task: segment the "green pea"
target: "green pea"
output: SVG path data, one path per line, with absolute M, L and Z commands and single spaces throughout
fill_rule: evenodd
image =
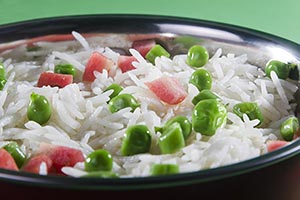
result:
M 199 101 L 203 100 L 208 99 L 215 99 L 219 100 L 219 97 L 209 90 L 207 89 L 203 89 L 205 90 L 201 90 L 198 95 L 196 95 L 192 100 L 192 102 L 195 106 Z
M 150 62 L 153 64 L 155 64 L 155 60 L 157 56 L 158 57 L 164 56 L 169 58 L 170 56 L 170 54 L 160 45 L 158 44 L 156 45 L 150 49 L 150 51 L 146 54 L 145 58 Z
M 5 69 L 2 63 L 0 63 L 0 90 L 4 90 L 3 89 L 6 83 L 7 82 L 5 73 Z
M 140 105 L 134 97 L 130 94 L 120 94 L 111 99 L 108 104 L 109 104 L 109 110 L 113 113 L 118 112 L 118 111 L 127 107 L 129 107 L 133 109 L 130 111 L 134 111 L 136 108 L 140 106 Z
M 162 154 L 169 154 L 177 152 L 179 150 L 185 146 L 185 142 L 181 126 L 180 125 L 178 122 L 174 122 L 169 126 L 167 126 L 167 128 L 163 130 L 163 132 L 159 138 L 159 142 L 158 142 L 160 150 Z
M 59 64 L 61 65 L 56 65 L 54 71 L 55 73 L 64 74 L 68 74 L 73 76 L 74 78 L 76 75 L 76 70 L 73 65 L 69 64 Z
M 192 125 L 194 130 L 204 135 L 208 135 L 209 136 L 214 135 L 217 129 L 225 124 L 227 119 L 227 111 L 224 105 L 219 101 L 215 99 L 207 99 L 201 101 L 197 103 L 193 110 L 192 117 Z
M 287 141 L 292 141 L 299 128 L 299 122 L 297 118 L 295 117 L 291 117 L 289 118 L 283 122 L 282 123 L 280 127 L 280 133 L 283 139 Z
M 206 70 L 202 68 L 201 68 L 192 73 L 191 77 L 190 78 L 189 82 L 197 87 L 199 91 L 201 91 L 205 89 L 211 89 L 212 85 L 212 77 L 210 73 Z
M 299 80 L 299 72 L 298 65 L 296 64 L 290 63 L 288 64 L 290 69 L 289 75 L 288 77 L 293 80 Z
M 151 166 L 151 175 L 155 176 L 160 175 L 166 175 L 179 173 L 179 169 L 178 165 L 174 164 L 155 164 Z
M 49 101 L 44 96 L 34 93 L 32 93 L 30 97 L 30 100 L 29 105 L 27 111 L 27 115 L 28 119 L 36 122 L 42 125 L 44 124 L 50 119 L 52 111 Z
M 205 65 L 208 61 L 209 57 L 209 54 L 207 50 L 203 47 L 199 45 L 194 45 L 188 50 L 187 57 L 187 64 L 193 67 L 201 67 Z
M 246 114 L 249 118 L 251 120 L 258 119 L 260 121 L 257 127 L 261 125 L 263 123 L 264 119 L 262 114 L 257 103 L 253 102 L 242 102 L 244 103 L 239 103 L 234 106 L 233 109 L 233 113 L 234 113 L 242 119 L 243 119 L 243 114 Z
M 98 171 L 94 172 L 90 172 L 83 176 L 81 177 L 86 178 L 118 178 L 118 175 L 111 171 Z
M 277 75 L 279 79 L 287 79 L 289 77 L 290 69 L 289 65 L 280 61 L 274 60 L 270 60 L 266 65 L 265 70 L 266 76 L 270 78 L 271 71 L 274 71 Z
M 3 147 L 7 152 L 9 152 L 14 159 L 18 167 L 21 168 L 24 163 L 26 159 L 26 156 L 22 151 L 19 146 L 16 142 L 9 142 L 8 144 Z
M 171 125 L 172 124 L 176 122 L 178 122 L 179 123 L 182 130 L 183 136 L 185 140 L 187 140 L 189 136 L 190 136 L 192 131 L 192 127 L 191 122 L 186 118 L 188 117 L 182 116 L 177 116 L 173 118 L 172 118 L 166 122 L 165 127 L 164 125 L 164 129 Z
M 91 172 L 96 171 L 110 171 L 112 168 L 113 164 L 113 160 L 111 154 L 107 151 L 103 149 L 99 149 L 89 154 L 85 160 L 84 164 L 85 168 L 85 171 Z
M 151 136 L 150 131 L 147 126 L 143 125 L 134 125 L 129 127 L 128 127 L 125 133 L 121 148 L 121 155 L 125 156 L 129 156 L 142 153 L 145 153 L 149 152 L 151 145 L 151 141 L 152 137 Z
M 119 94 L 123 89 L 119 84 L 113 83 L 105 89 L 104 92 L 111 90 L 113 90 L 113 93 L 109 96 L 110 98 L 111 99 Z

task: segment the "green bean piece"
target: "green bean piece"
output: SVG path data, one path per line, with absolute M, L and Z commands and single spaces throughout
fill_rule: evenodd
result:
M 208 62 L 209 58 L 209 54 L 207 50 L 203 47 L 199 45 L 194 45 L 188 50 L 187 57 L 187 64 L 193 67 L 197 67 L 198 68 L 203 66 Z
M 297 80 L 298 82 L 299 78 L 299 69 L 297 64 L 290 63 L 288 64 L 290 69 L 289 75 L 288 77 L 293 80 Z
M 30 100 L 29 105 L 27 111 L 27 115 L 28 119 L 36 122 L 42 125 L 44 124 L 50 119 L 52 111 L 50 104 L 46 97 L 43 96 L 35 93 L 32 93 L 30 97 Z
M 111 154 L 107 151 L 103 149 L 99 149 L 89 154 L 85 160 L 84 164 L 85 168 L 85 171 L 89 172 L 100 171 L 112 171 L 113 161 Z
M 279 79 L 287 79 L 289 77 L 290 69 L 289 65 L 280 61 L 275 60 L 271 60 L 266 64 L 265 71 L 267 77 L 271 78 L 270 73 L 271 75 L 271 71 L 274 71 L 277 75 Z
M 109 110 L 113 113 L 118 112 L 118 111 L 127 107 L 133 108 L 130 110 L 133 111 L 138 107 L 140 106 L 140 105 L 134 97 L 133 95 L 129 94 L 120 94 L 110 100 L 108 104 L 109 104 Z
M 113 90 L 113 93 L 109 96 L 110 98 L 111 99 L 117 96 L 123 89 L 119 84 L 113 83 L 107 87 L 104 91 L 105 92 L 111 90 Z
M 299 122 L 297 118 L 295 117 L 291 117 L 282 122 L 282 123 L 280 127 L 280 133 L 283 139 L 287 141 L 292 141 L 299 128 Z
M 197 103 L 193 110 L 192 117 L 192 125 L 194 130 L 204 135 L 210 136 L 214 135 L 217 129 L 221 127 L 226 123 L 227 117 L 227 111 L 224 105 L 219 101 L 215 99 L 207 99 L 201 101 Z
M 179 169 L 178 165 L 174 164 L 155 164 L 151 166 L 151 170 L 150 172 L 152 176 L 162 175 L 166 175 L 179 173 Z
M 128 127 L 125 133 L 124 138 L 122 142 L 121 149 L 121 155 L 124 156 L 129 156 L 138 154 L 142 153 L 146 153 L 150 151 L 152 137 L 151 136 L 150 131 L 147 126 L 143 125 L 135 125 Z
M 85 175 L 81 176 L 84 178 L 119 178 L 118 175 L 111 171 L 97 171 L 93 172 L 90 172 Z
M 2 63 L 0 63 L 0 90 L 4 90 L 3 89 L 6 83 L 7 82 L 5 73 L 5 69 Z
M 163 132 L 159 138 L 159 142 L 158 142 L 160 150 L 162 154 L 171 154 L 176 152 L 183 148 L 185 146 L 185 142 L 181 126 L 180 127 L 180 123 L 176 122 L 175 122 L 168 126 L 167 127 L 167 128 L 163 130 Z
M 234 113 L 242 119 L 243 119 L 243 114 L 246 114 L 249 118 L 251 120 L 257 119 L 260 121 L 258 125 L 255 127 L 259 127 L 264 122 L 264 118 L 257 103 L 253 102 L 243 102 L 236 104 L 233 108 L 233 113 Z
M 219 100 L 219 97 L 209 90 L 207 89 L 203 89 L 205 90 L 201 90 L 198 95 L 196 95 L 192 100 L 192 102 L 195 106 L 199 101 L 203 100 L 208 99 L 215 99 Z
M 13 142 L 10 142 L 2 148 L 4 148 L 7 152 L 9 152 L 14 159 L 19 169 L 20 168 L 23 166 L 23 165 L 26 159 L 26 156 L 22 151 L 19 146 L 16 142 L 12 141 Z
M 189 82 L 197 87 L 199 91 L 201 91 L 205 89 L 211 89 L 212 85 L 212 77 L 209 71 L 206 70 L 202 68 L 201 68 L 192 73 L 192 74 L 190 78 Z
M 192 130 L 192 125 L 190 121 L 189 121 L 187 117 L 183 116 L 177 116 L 173 118 L 172 118 L 166 122 L 165 127 L 164 125 L 164 129 L 165 129 L 172 124 L 176 122 L 178 122 L 179 123 L 182 130 L 183 136 L 185 140 L 187 140 L 191 134 Z
M 59 64 L 61 65 L 56 65 L 54 69 L 54 72 L 60 74 L 68 74 L 73 76 L 74 78 L 76 75 L 76 70 L 73 65 L 69 64 Z
M 161 45 L 157 44 L 155 46 L 151 48 L 149 52 L 146 54 L 145 58 L 150 62 L 153 64 L 155 64 L 155 59 L 158 57 L 164 56 L 169 58 L 170 56 L 170 55 Z

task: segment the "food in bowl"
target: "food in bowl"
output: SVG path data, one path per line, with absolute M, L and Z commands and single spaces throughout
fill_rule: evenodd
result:
M 1 129 L 0 140 L 0 167 L 8 169 L 44 175 L 64 175 L 76 177 L 95 177 L 102 178 L 155 176 L 196 171 L 218 167 L 254 158 L 288 144 L 298 137 L 299 122 L 294 113 L 296 105 L 294 95 L 298 89 L 296 83 L 299 78 L 298 63 L 286 63 L 273 59 L 264 66 L 256 66 L 249 63 L 246 54 L 237 56 L 231 53 L 223 55 L 221 49 L 209 54 L 205 46 L 193 45 L 185 54 L 171 55 L 168 50 L 153 39 L 139 40 L 130 43 L 131 49 L 122 51 L 101 45 L 93 38 L 86 39 L 77 32 L 72 32 L 76 41 L 48 42 L 42 41 L 23 45 L 1 53 L 0 84 L 1 88 L 0 97 L 1 114 L 0 125 Z

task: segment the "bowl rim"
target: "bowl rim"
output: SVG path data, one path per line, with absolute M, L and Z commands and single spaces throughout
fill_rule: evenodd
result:
M 300 140 L 298 139 L 289 144 L 275 151 L 237 163 L 211 169 L 206 169 L 199 171 L 163 176 L 124 178 L 115 179 L 115 178 L 100 179 L 90 178 L 76 178 L 51 175 L 45 176 L 23 172 L 18 172 L 2 169 L 0 169 L 0 180 L 14 183 L 57 188 L 83 189 L 86 190 L 117 190 L 140 189 L 162 188 L 167 187 L 181 186 L 191 184 L 207 182 L 239 175 L 263 168 L 288 159 L 300 153 Z M 252 37 L 271 42 L 288 47 L 297 53 L 299 60 L 300 50 L 300 45 L 294 42 L 268 33 L 240 26 L 212 21 L 191 18 L 159 15 L 123 14 L 95 14 L 91 15 L 74 15 L 51 17 L 28 20 L 16 22 L 0 25 L 0 36 L 21 30 L 25 26 L 34 27 L 56 22 L 65 23 L 76 20 L 107 19 L 140 20 L 149 23 L 160 23 L 175 24 L 173 23 L 187 24 L 191 26 L 206 26 L 218 29 L 224 29 L 239 34 L 251 35 Z

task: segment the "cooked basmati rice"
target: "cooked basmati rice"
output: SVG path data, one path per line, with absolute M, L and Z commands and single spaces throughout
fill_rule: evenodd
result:
M 188 81 L 195 69 L 186 64 L 187 54 L 176 55 L 171 59 L 165 57 L 157 58 L 154 65 L 148 62 L 134 48 L 128 51 L 138 60 L 132 64 L 136 69 L 123 73 L 115 64 L 109 72 L 105 70 L 101 73 L 95 72 L 96 79 L 90 84 L 80 82 L 87 61 L 92 52 L 97 51 L 116 62 L 120 54 L 105 46 L 99 46 L 96 39 L 87 41 L 79 33 L 73 32 L 73 36 L 79 41 L 53 43 L 47 42 L 39 42 L 34 44 L 42 48 L 36 52 L 27 52 L 25 46 L 6 52 L 2 53 L 4 66 L 7 72 L 8 80 L 6 85 L 0 93 L 0 145 L 5 146 L 6 141 L 17 140 L 28 157 L 39 148 L 39 143 L 46 143 L 70 147 L 82 150 L 85 156 L 97 149 L 102 148 L 107 150 L 114 156 L 113 171 L 122 177 L 137 177 L 150 175 L 150 166 L 155 163 L 163 163 L 178 164 L 180 172 L 188 172 L 217 167 L 235 163 L 259 156 L 267 152 L 265 143 L 269 140 L 281 139 L 279 132 L 280 122 L 292 115 L 295 105 L 289 103 L 298 88 L 292 81 L 280 80 L 275 73 L 271 73 L 271 79 L 265 77 L 264 72 L 258 67 L 247 63 L 247 55 L 234 56 L 234 54 L 222 55 L 222 49 L 217 50 L 204 67 L 212 74 L 213 80 L 212 91 L 220 97 L 223 103 L 227 105 L 228 115 L 228 123 L 223 127 L 218 129 L 214 135 L 210 137 L 194 132 L 184 148 L 173 154 L 160 155 L 157 143 L 160 133 L 155 133 L 154 128 L 163 126 L 167 120 L 177 115 L 183 115 L 191 119 L 193 105 L 191 101 L 198 92 L 197 88 Z M 135 124 L 144 124 L 151 130 L 152 142 L 150 153 L 124 157 L 120 155 L 120 148 L 126 128 Z M 174 77 L 182 84 L 188 93 L 186 99 L 178 105 L 168 105 L 162 102 L 152 93 L 148 89 L 145 83 L 153 80 L 164 75 Z M 51 87 L 35 87 L 41 71 L 53 71 L 55 64 L 70 63 L 76 68 L 78 72 L 74 83 L 63 88 Z M 28 121 L 26 114 L 29 98 L 32 92 L 44 95 L 50 102 L 53 112 L 49 122 L 44 127 L 33 121 Z M 124 89 L 121 93 L 131 94 L 142 104 L 134 112 L 130 112 L 130 108 L 123 109 L 115 113 L 111 113 L 108 108 L 107 102 L 112 91 L 102 92 L 112 83 L 119 83 Z M 246 115 L 241 119 L 231 111 L 235 104 L 245 101 L 257 102 L 265 119 L 264 127 L 260 128 L 254 127 L 259 123 L 258 119 L 251 121 Z M 65 167 L 61 170 L 67 175 L 78 177 L 86 174 L 83 163 L 78 163 L 73 167 Z M 40 175 L 47 175 L 45 163 L 40 166 Z M 44 56 L 37 61 L 33 58 L 37 56 Z

